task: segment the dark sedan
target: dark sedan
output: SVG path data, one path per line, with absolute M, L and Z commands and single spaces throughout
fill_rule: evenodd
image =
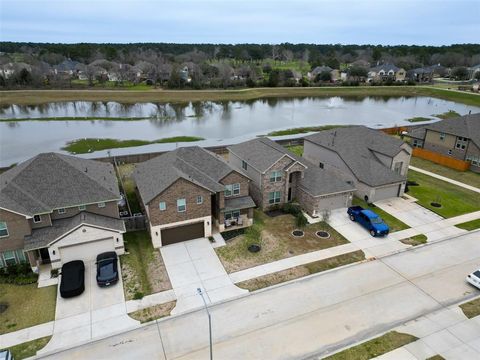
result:
M 96 260 L 97 268 L 97 273 L 96 277 L 97 283 L 100 287 L 104 287 L 112 285 L 117 283 L 119 277 L 118 270 L 118 258 L 116 252 L 106 252 L 98 255 Z
M 84 280 L 85 267 L 83 261 L 79 260 L 76 260 L 65 263 L 62 267 L 61 274 L 60 293 L 61 297 L 66 298 L 77 296 L 83 293 L 84 289 L 85 289 Z

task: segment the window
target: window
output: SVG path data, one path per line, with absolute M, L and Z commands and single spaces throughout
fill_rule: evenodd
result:
M 229 220 L 233 218 L 238 219 L 240 216 L 240 210 L 231 210 L 233 211 L 228 211 L 224 213 L 225 220 Z
M 277 182 L 281 181 L 282 178 L 281 171 L 272 171 L 270 175 L 270 182 Z
M 3 257 L 4 261 L 7 266 L 9 265 L 13 265 L 17 263 L 15 256 L 15 252 L 13 251 L 6 251 L 4 252 L 3 253 Z
M 180 212 L 185 212 L 186 210 L 186 199 L 177 199 L 177 211 Z
M 240 193 L 240 184 L 238 183 L 234 184 L 233 185 L 233 195 L 239 195 Z
M 105 203 L 106 202 L 101 202 L 99 203 L 98 204 L 98 208 L 104 208 L 106 206 Z
M 4 237 L 9 235 L 6 222 L 1 222 L 0 220 L 0 237 Z
M 17 259 L 21 262 L 25 262 L 26 260 L 25 254 L 24 254 L 23 250 L 16 250 Z
M 480 166 L 480 156 L 469 155 L 466 157 L 466 161 L 470 161 L 472 166 Z
M 442 142 L 445 138 L 445 133 L 440 133 L 440 140 L 442 140 Z
M 231 185 L 226 185 L 225 187 L 224 196 L 227 197 L 231 196 L 233 191 L 233 186 Z
M 394 166 L 394 172 L 398 174 L 401 174 L 401 171 L 403 166 L 403 162 L 396 162 Z
M 464 137 L 457 137 L 456 144 L 455 146 L 457 149 L 464 150 L 466 149 L 468 141 L 468 139 Z
M 320 162 L 319 164 L 319 168 L 324 169 L 324 163 Z
M 277 191 L 274 191 L 269 193 L 269 204 L 273 204 L 280 203 L 281 199 L 281 192 Z
M 34 223 L 40 223 L 41 221 L 41 216 L 39 215 L 34 215 L 33 220 Z
M 202 204 L 203 202 L 203 196 L 199 196 L 201 195 L 197 196 L 196 203 L 198 204 Z
M 62 209 L 57 209 L 57 213 L 60 214 L 65 214 L 66 211 L 65 208 L 60 208 Z
M 452 155 L 452 151 L 450 148 L 448 151 L 448 155 Z
M 166 202 L 162 201 L 160 202 L 159 203 L 159 210 L 161 211 L 165 211 L 166 209 Z
M 86 209 L 86 205 L 82 205 L 78 206 L 79 211 L 85 211 Z
M 418 139 L 413 139 L 413 141 L 412 146 L 415 147 L 421 148 L 423 145 L 423 141 Z
M 242 168 L 245 170 L 247 170 L 248 166 L 246 162 L 244 161 L 242 161 Z

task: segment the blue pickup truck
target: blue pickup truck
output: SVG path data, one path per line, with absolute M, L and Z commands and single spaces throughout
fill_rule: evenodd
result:
M 359 206 L 353 206 L 348 208 L 347 212 L 351 220 L 357 222 L 361 225 L 368 230 L 373 237 L 380 236 L 384 236 L 388 235 L 389 231 L 389 227 L 385 224 L 380 216 L 371 210 L 365 209 Z

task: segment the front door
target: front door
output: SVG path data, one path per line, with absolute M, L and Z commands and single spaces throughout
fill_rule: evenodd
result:
M 290 202 L 292 199 L 292 190 L 291 186 L 288 190 L 288 201 Z
M 42 264 L 49 264 L 51 261 L 49 255 L 48 248 L 41 248 L 39 251 Z

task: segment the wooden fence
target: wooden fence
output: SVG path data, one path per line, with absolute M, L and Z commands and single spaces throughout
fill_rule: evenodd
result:
M 447 156 L 428 150 L 421 148 L 413 148 L 412 156 L 413 156 L 428 160 L 441 165 L 461 171 L 467 171 L 470 167 L 470 162 L 465 161 L 457 159 Z
M 132 231 L 143 230 L 147 229 L 147 222 L 145 214 L 140 216 L 122 217 L 121 220 L 123 220 L 125 224 L 125 227 L 127 232 Z

